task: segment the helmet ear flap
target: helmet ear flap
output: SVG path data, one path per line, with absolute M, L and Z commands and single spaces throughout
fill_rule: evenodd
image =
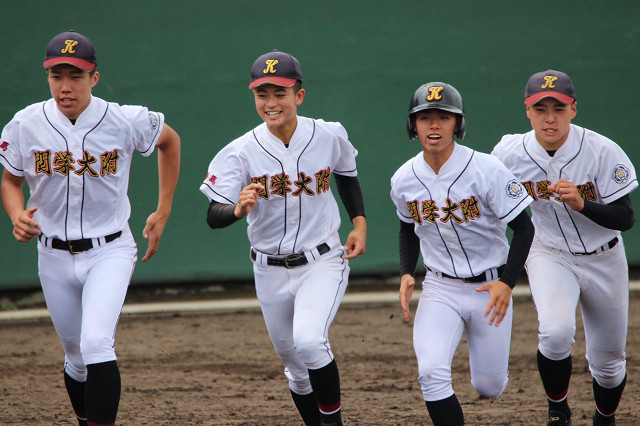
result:
M 461 141 L 463 140 L 466 133 L 466 125 L 464 116 L 459 115 L 458 117 L 459 117 L 457 126 L 456 137 Z

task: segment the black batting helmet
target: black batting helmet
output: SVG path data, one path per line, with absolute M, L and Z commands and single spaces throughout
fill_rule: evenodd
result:
M 459 140 L 463 139 L 466 132 L 463 101 L 459 92 L 451 85 L 441 82 L 432 82 L 420 86 L 415 92 L 411 100 L 407 121 L 407 129 L 410 140 L 414 140 L 417 137 L 412 120 L 413 115 L 420 111 L 431 109 L 438 109 L 456 114 L 459 116 L 457 127 L 456 136 Z

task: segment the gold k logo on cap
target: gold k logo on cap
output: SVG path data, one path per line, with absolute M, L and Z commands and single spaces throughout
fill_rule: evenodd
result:
M 541 86 L 542 89 L 551 88 L 555 88 L 554 82 L 559 79 L 558 78 L 557 76 L 544 76 L 544 79 L 545 81 Z
M 276 59 L 272 59 L 270 60 L 266 60 L 266 69 L 262 70 L 264 74 L 271 73 L 271 74 L 276 73 L 275 65 L 276 65 L 280 62 Z
M 61 53 L 66 53 L 73 54 L 76 52 L 74 48 L 77 44 L 78 46 L 78 41 L 74 40 L 65 40 L 64 44 L 65 42 L 66 47 L 61 50 Z
M 444 87 L 440 86 L 432 86 L 434 87 L 429 87 L 428 89 L 430 93 L 427 97 L 426 100 L 429 102 L 442 100 L 442 96 L 441 93 L 444 89 Z

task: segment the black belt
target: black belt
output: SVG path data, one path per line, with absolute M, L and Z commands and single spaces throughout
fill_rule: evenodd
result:
M 280 266 L 289 269 L 300 266 L 308 264 L 308 261 L 304 253 L 296 253 L 283 257 L 267 256 L 267 265 L 274 266 Z M 320 255 L 322 255 L 330 251 L 330 247 L 326 242 L 317 246 L 317 249 Z M 257 256 L 255 251 L 252 247 L 251 252 L 251 259 L 255 261 Z
M 604 245 L 595 250 L 591 252 L 585 253 L 571 253 L 576 256 L 589 255 L 596 254 L 594 253 L 601 252 L 611 249 L 617 245 L 620 239 L 616 236 L 611 240 Z
M 77 254 L 89 250 L 93 248 L 93 243 L 92 239 L 85 239 L 66 241 L 60 240 L 56 238 L 51 238 L 51 247 L 55 249 L 65 250 L 70 252 L 72 254 Z M 121 236 L 122 232 L 120 231 L 113 234 L 108 235 L 104 237 L 106 244 L 116 239 Z M 40 235 L 38 239 L 42 240 L 42 235 Z
M 443 277 L 451 279 L 456 279 L 461 280 L 466 283 L 478 283 L 493 280 L 493 277 L 491 271 L 493 270 L 488 270 L 479 275 L 466 278 L 457 277 L 449 275 L 445 273 L 439 273 Z M 504 271 L 505 265 L 503 265 L 497 268 L 497 275 L 495 278 L 495 280 L 499 279 L 500 275 Z M 427 267 L 427 270 L 429 271 L 436 272 L 431 269 Z

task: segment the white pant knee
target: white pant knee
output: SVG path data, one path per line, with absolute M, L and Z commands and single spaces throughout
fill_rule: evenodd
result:
M 65 362 L 64 371 L 72 378 L 77 381 L 82 382 L 86 381 L 87 373 L 86 366 L 82 357 L 79 342 L 74 340 L 61 340 L 61 341 L 65 355 Z
M 82 353 L 82 358 L 84 361 L 85 365 L 93 364 L 111 361 L 115 360 L 116 358 L 114 346 L 114 339 L 110 337 L 98 335 L 94 335 L 92 336 L 83 336 L 80 346 Z
M 326 366 L 333 358 L 330 347 L 329 341 L 324 336 L 294 336 L 294 342 L 297 353 L 308 369 L 317 369 Z
M 448 368 L 434 364 L 420 361 L 418 371 L 419 375 L 418 378 L 425 401 L 435 401 L 447 398 L 453 394 L 453 390 L 451 376 L 451 372 Z
M 571 349 L 573 345 L 576 330 L 575 326 L 557 327 L 558 326 L 539 330 L 539 344 L 538 348 L 544 356 L 552 360 L 559 360 L 567 358 L 571 353 Z
M 624 352 L 620 353 L 614 353 L 603 351 L 595 351 L 591 350 L 587 357 L 591 374 L 600 386 L 609 389 L 618 386 L 624 378 L 626 373 L 626 360 Z
M 506 387 L 508 382 L 508 375 L 493 375 L 477 373 L 472 373 L 472 385 L 477 392 L 482 396 L 488 398 L 495 398 L 502 394 Z
M 307 376 L 302 378 L 300 374 L 294 374 L 286 367 L 284 373 L 288 380 L 289 388 L 295 393 L 302 395 L 307 395 L 313 391 L 309 379 L 308 374 L 305 375 Z

